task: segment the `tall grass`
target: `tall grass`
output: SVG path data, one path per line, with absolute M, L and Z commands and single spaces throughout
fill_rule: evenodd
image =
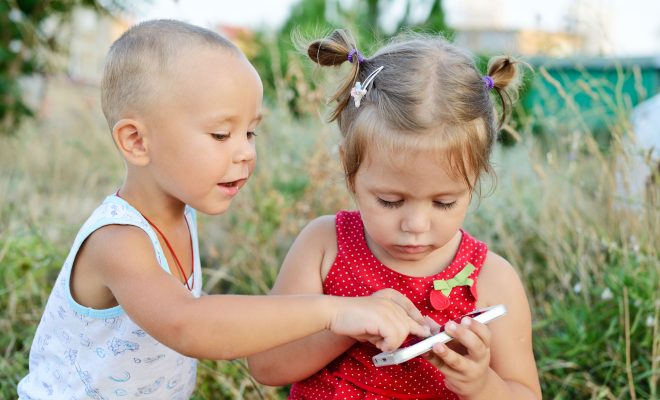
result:
M 604 152 L 587 130 L 569 134 L 559 132 L 540 140 L 521 127 L 517 133 L 520 142 L 510 148 L 498 148 L 494 156 L 499 181 L 495 192 L 475 205 L 466 222 L 467 229 L 516 266 L 527 288 L 534 318 L 534 343 L 545 399 L 657 399 L 658 363 L 660 359 L 658 246 L 659 214 L 656 199 L 629 199 L 619 188 L 617 177 L 623 169 L 628 150 L 622 145 L 631 131 L 626 121 L 629 110 L 622 109 L 622 117 L 612 129 L 612 145 Z M 100 114 L 96 88 L 77 86 L 58 78 L 48 84 L 48 104 L 39 120 L 24 127 L 15 137 L 0 138 L 0 360 L 0 398 L 14 398 L 16 383 L 26 371 L 29 345 L 52 284 L 78 227 L 101 200 L 119 186 L 123 173 L 122 163 L 113 146 Z M 299 230 L 310 218 L 352 206 L 344 186 L 336 151 L 338 133 L 319 116 L 318 91 L 305 87 L 296 90 L 309 98 L 300 99 L 311 112 L 307 118 L 293 119 L 287 109 L 287 93 L 279 93 L 279 100 L 267 105 L 265 122 L 260 129 L 258 170 L 227 214 L 215 217 L 200 216 L 200 234 L 206 293 L 265 293 L 270 288 L 286 250 Z M 284 399 L 286 390 L 261 386 L 252 381 L 242 361 L 202 361 L 195 399 L 240 398 Z M 279 87 L 287 87 L 282 76 Z

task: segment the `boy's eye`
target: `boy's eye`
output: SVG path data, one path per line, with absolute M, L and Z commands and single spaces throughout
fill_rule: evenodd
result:
M 227 140 L 230 136 L 230 134 L 225 132 L 217 132 L 213 133 L 210 133 L 211 137 L 216 140 L 219 141 L 223 141 Z
M 248 138 L 253 138 L 258 136 L 256 132 L 254 131 L 248 131 L 247 134 Z
M 403 204 L 403 200 L 392 201 L 388 201 L 380 198 L 377 198 L 378 203 L 383 206 L 387 208 L 397 208 L 401 206 Z
M 451 202 L 447 202 L 435 201 L 433 203 L 435 207 L 442 209 L 450 209 L 455 206 L 457 202 L 455 201 Z

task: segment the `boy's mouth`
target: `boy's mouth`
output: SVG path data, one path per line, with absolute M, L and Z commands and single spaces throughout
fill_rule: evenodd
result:
M 230 188 L 239 188 L 243 186 L 243 185 L 247 180 L 247 178 L 242 178 L 237 180 L 228 182 L 224 182 L 218 183 L 218 185 L 223 187 Z

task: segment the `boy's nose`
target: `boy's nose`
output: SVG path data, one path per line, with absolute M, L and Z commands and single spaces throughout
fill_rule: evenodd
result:
M 254 142 L 244 137 L 237 145 L 234 154 L 234 162 L 238 163 L 243 162 L 248 162 L 254 160 L 256 157 L 256 147 Z

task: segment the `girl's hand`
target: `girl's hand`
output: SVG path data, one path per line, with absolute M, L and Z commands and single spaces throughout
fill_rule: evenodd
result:
M 411 301 L 394 289 L 384 289 L 368 297 L 344 298 L 338 298 L 340 305 L 329 327 L 332 332 L 351 337 L 361 341 L 369 341 L 383 351 L 391 351 L 397 349 L 410 334 L 423 337 L 429 336 L 431 331 L 427 321 Z
M 465 354 L 450 348 L 444 344 L 435 345 L 431 352 L 427 353 L 427 359 L 436 366 L 444 375 L 447 388 L 460 396 L 469 396 L 479 393 L 486 383 L 489 375 L 490 351 L 490 344 L 491 332 L 487 326 L 468 317 L 464 317 L 459 325 L 450 320 L 445 326 L 445 331 L 455 339 L 451 343 L 456 342 L 464 347 Z

